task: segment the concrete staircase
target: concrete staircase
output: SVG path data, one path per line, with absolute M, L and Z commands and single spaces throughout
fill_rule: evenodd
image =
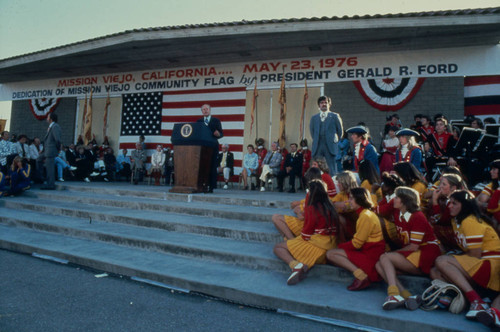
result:
M 164 285 L 181 291 L 201 293 L 248 305 L 308 315 L 336 324 L 364 330 L 379 329 L 401 331 L 418 331 L 431 329 L 435 331 L 482 331 L 484 326 L 476 322 L 467 321 L 464 316 L 437 311 L 432 312 L 399 310 L 388 312 L 382 310 L 381 305 L 385 297 L 385 285 L 381 283 L 361 292 L 348 292 L 345 287 L 352 281 L 352 274 L 332 266 L 316 266 L 310 272 L 307 279 L 295 286 L 286 286 L 286 280 L 290 272 L 288 267 L 274 256 L 272 250 L 274 244 L 282 240 L 270 221 L 273 213 L 290 214 L 288 207 L 291 200 L 300 199 L 304 194 L 286 194 L 229 190 L 210 195 L 187 195 L 166 193 L 168 187 L 134 186 L 123 183 L 66 183 L 54 191 L 29 190 L 24 196 L 1 198 L 0 203 L 0 248 L 24 253 L 50 256 L 79 265 Z M 429 283 L 428 279 L 416 277 L 402 277 L 403 282 L 414 292 L 421 292 Z

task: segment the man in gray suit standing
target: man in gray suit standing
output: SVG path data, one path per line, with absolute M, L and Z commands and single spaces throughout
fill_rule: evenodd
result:
M 320 156 L 324 156 L 327 162 L 330 172 L 330 176 L 334 176 L 337 172 L 336 161 L 336 156 L 338 153 L 338 143 L 343 134 L 343 127 L 342 120 L 339 114 L 330 111 L 331 103 L 331 99 L 326 96 L 322 96 L 318 98 L 319 113 L 313 116 L 312 117 L 310 123 L 310 132 L 313 140 L 312 147 L 312 157 Z
M 61 129 L 57 122 L 57 115 L 51 112 L 47 117 L 47 121 L 49 125 L 47 133 L 44 139 L 44 146 L 43 157 L 45 157 L 46 181 L 46 185 L 40 188 L 46 190 L 55 190 L 55 157 L 57 157 L 60 149 L 61 143 Z

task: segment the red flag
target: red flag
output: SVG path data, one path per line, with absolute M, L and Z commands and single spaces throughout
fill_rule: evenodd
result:
M 253 125 L 257 99 L 258 95 L 257 86 L 257 80 L 255 77 L 255 84 L 253 93 L 253 97 L 251 113 L 251 119 L 250 134 L 252 131 Z
M 106 138 L 107 134 L 107 127 L 108 109 L 111 102 L 110 101 L 110 96 L 108 91 L 108 95 L 106 100 L 105 107 L 103 123 L 103 140 Z
M 85 123 L 87 111 L 87 96 L 85 93 L 85 100 L 83 108 L 83 114 L 81 124 L 80 136 L 82 136 L 83 138 L 84 133 Z
M 307 80 L 305 82 L 304 94 L 303 97 L 302 106 L 302 110 L 300 122 L 300 138 L 303 139 L 304 139 L 304 121 L 306 105 L 306 100 L 308 99 L 308 95 Z
M 92 96 L 93 90 L 91 90 L 91 91 L 87 107 L 84 129 L 84 143 L 86 146 L 90 140 L 91 142 L 92 138 L 92 132 L 91 134 L 92 128 Z
M 284 147 L 286 144 L 285 123 L 286 125 L 286 101 L 285 80 L 285 76 L 283 72 L 283 75 L 280 89 L 279 102 L 280 106 L 281 104 L 280 111 L 280 122 L 279 139 L 279 143 L 280 147 Z

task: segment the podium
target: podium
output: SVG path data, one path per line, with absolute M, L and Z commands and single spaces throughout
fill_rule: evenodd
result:
M 213 149 L 218 149 L 218 140 L 214 138 L 209 128 L 202 122 L 184 123 L 175 124 L 171 138 L 172 143 L 174 147 L 174 166 L 175 178 L 174 187 L 170 189 L 170 192 L 177 193 L 194 193 L 203 192 L 205 187 L 209 186 L 210 169 Z

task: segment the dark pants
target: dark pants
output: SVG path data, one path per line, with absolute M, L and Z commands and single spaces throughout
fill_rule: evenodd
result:
M 128 182 L 129 178 L 130 180 L 131 173 L 131 169 L 130 164 L 126 163 L 121 165 L 124 167 L 119 171 L 119 176 L 122 176 L 126 178 Z
M 209 180 L 210 184 L 210 189 L 212 190 L 216 188 L 217 186 L 217 182 L 218 170 L 217 172 L 218 165 L 217 160 L 218 154 L 219 152 L 217 148 L 214 148 L 212 153 L 212 157 L 211 164 Z
M 54 187 L 55 185 L 55 157 L 46 157 L 45 160 L 46 178 L 46 182 L 48 187 Z
M 322 156 L 325 157 L 327 163 L 329 168 L 329 172 L 330 176 L 333 176 L 337 174 L 337 170 L 336 155 L 334 155 L 330 154 L 329 150 L 326 144 L 327 143 L 320 139 L 318 143 L 318 147 L 316 152 L 312 157 Z
M 284 178 L 289 175 L 289 185 L 291 189 L 295 189 L 295 177 L 299 175 L 300 175 L 301 171 L 296 169 L 292 168 L 289 173 L 286 173 L 286 170 L 282 170 L 278 173 L 277 177 L 278 183 L 278 189 L 282 190 L 283 188 Z

